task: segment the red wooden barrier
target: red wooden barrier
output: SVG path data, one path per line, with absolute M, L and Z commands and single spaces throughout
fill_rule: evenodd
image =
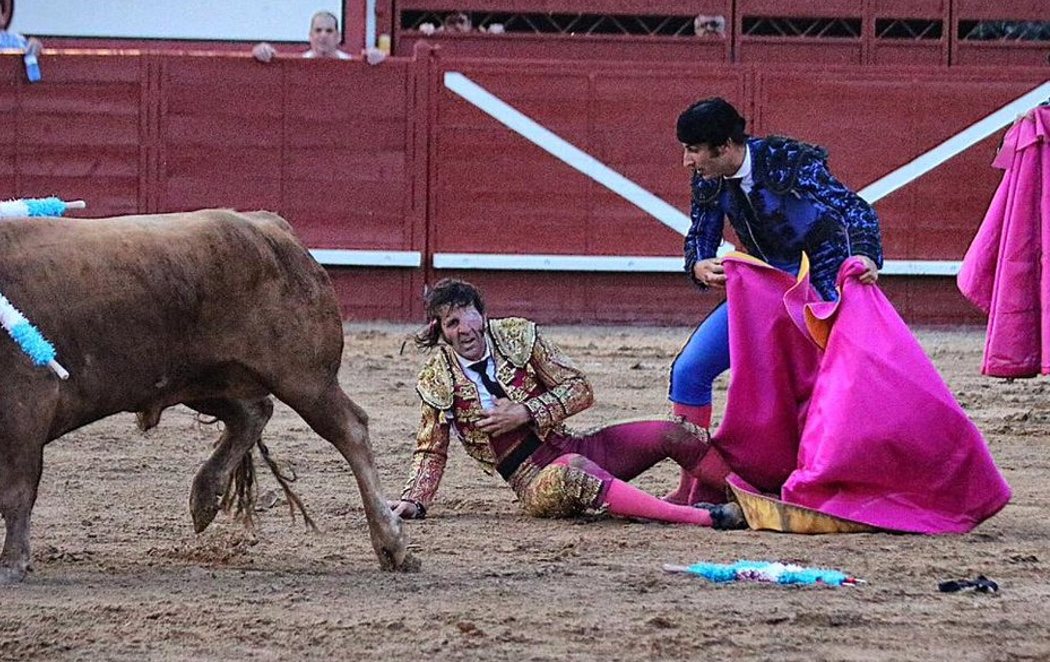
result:
M 503 252 L 608 255 L 673 255 L 682 238 L 624 200 L 551 157 L 445 89 L 438 96 L 438 119 L 433 129 L 437 155 L 431 166 L 432 224 L 442 230 L 431 245 L 435 252 Z M 677 113 L 703 89 L 741 99 L 743 70 L 691 69 L 690 85 L 682 86 L 676 71 L 656 72 L 647 67 L 596 66 L 592 63 L 541 63 L 448 61 L 443 70 L 460 70 L 497 96 L 619 172 L 684 209 L 688 206 L 687 175 L 680 165 L 681 156 L 671 128 Z
M 285 60 L 265 66 L 243 56 L 127 55 L 46 55 L 43 82 L 29 85 L 16 56 L 0 57 L 0 105 L 7 119 L 0 131 L 0 197 L 55 195 L 88 200 L 90 216 L 214 207 L 269 208 L 287 217 L 310 248 L 342 250 L 352 266 L 330 267 L 347 315 L 359 319 L 417 319 L 422 284 L 459 272 L 487 287 L 494 311 L 529 314 L 545 321 L 692 322 L 710 305 L 677 273 L 481 271 L 433 267 L 435 255 L 469 253 L 679 257 L 681 236 L 617 195 L 539 149 L 444 87 L 444 73 L 459 72 L 683 212 L 688 210 L 688 178 L 672 128 L 678 112 L 697 98 L 718 94 L 733 100 L 750 118 L 754 133 L 781 133 L 827 145 L 835 172 L 855 189 L 871 183 L 1046 79 L 1042 68 L 987 72 L 976 69 L 849 67 L 810 69 L 762 64 L 757 66 L 456 59 L 423 54 L 416 61 L 396 58 L 374 68 L 361 63 Z M 1000 175 L 989 167 L 997 134 L 880 201 L 888 258 L 959 260 L 981 218 Z M 958 296 L 951 278 L 886 277 L 885 286 L 911 321 L 972 322 L 978 317 Z M 416 256 L 422 268 L 390 266 L 363 250 Z
M 412 62 L 395 59 L 378 68 L 356 62 L 284 60 L 268 65 L 228 58 L 205 59 L 170 56 L 162 59 L 160 148 L 162 209 L 189 209 L 221 205 L 273 209 L 292 221 L 298 233 L 311 248 L 421 252 L 423 214 L 409 193 L 419 174 L 414 138 Z M 410 312 L 421 273 L 407 269 L 341 269 L 336 281 L 348 316 L 400 318 Z
M 274 210 L 288 218 L 308 246 L 315 249 L 422 252 L 424 247 L 425 193 L 413 191 L 413 184 L 425 181 L 425 159 L 420 154 L 415 82 L 427 76 L 413 74 L 412 67 L 427 67 L 427 61 L 390 61 L 380 69 L 358 62 L 283 60 L 266 66 L 244 57 L 201 57 L 155 54 L 133 55 L 48 55 L 43 58 L 44 82 L 25 84 L 20 57 L 0 57 L 0 104 L 9 119 L 0 134 L 0 196 L 37 197 L 52 194 L 89 201 L 87 215 L 96 216 L 220 207 Z M 422 270 L 363 266 L 331 269 L 348 317 L 403 319 L 413 313 L 422 283 Z
M 889 65 L 947 65 L 949 61 L 950 27 L 950 0 L 868 0 L 867 24 L 865 29 L 868 48 L 867 63 Z
M 90 56 L 43 58 L 41 65 L 47 83 L 27 84 L 20 56 L 0 56 L 0 104 L 5 118 L 0 135 L 0 158 L 4 164 L 0 179 L 0 195 L 11 197 L 32 197 L 48 191 L 66 191 L 66 197 L 91 200 L 93 210 L 105 215 L 132 213 L 146 206 L 151 175 L 145 128 L 150 116 L 149 92 L 144 80 L 144 61 L 140 58 Z

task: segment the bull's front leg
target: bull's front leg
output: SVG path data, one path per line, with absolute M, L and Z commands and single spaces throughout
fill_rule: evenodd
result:
M 368 441 L 367 417 L 363 410 L 350 400 L 334 381 L 323 396 L 309 406 L 300 409 L 292 405 L 315 431 L 334 445 L 350 464 L 358 486 L 368 522 L 373 547 L 384 569 L 408 571 L 418 570 L 419 562 L 408 552 L 402 532 L 400 519 L 392 513 L 379 487 L 379 477 Z
M 14 439 L 0 436 L 0 515 L 5 520 L 6 530 L 3 549 L 0 553 L 0 585 L 21 582 L 30 568 L 30 520 L 37 493 L 42 467 L 42 443 L 27 442 L 24 438 Z
M 350 464 L 357 483 L 369 525 L 369 530 L 373 546 L 384 570 L 417 571 L 420 567 L 419 560 L 408 551 L 405 544 L 400 517 L 393 513 L 381 490 L 373 455 L 366 435 L 355 442 L 346 458 Z

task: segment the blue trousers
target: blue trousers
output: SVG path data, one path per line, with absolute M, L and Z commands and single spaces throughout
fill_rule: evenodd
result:
M 711 405 L 712 399 L 713 381 L 730 367 L 728 316 L 728 301 L 722 301 L 696 328 L 672 364 L 668 399 L 673 403 L 693 406 Z M 773 266 L 794 276 L 799 275 L 800 263 L 773 264 Z
M 669 398 L 672 403 L 695 406 L 711 405 L 712 400 L 713 381 L 730 367 L 728 317 L 728 304 L 724 300 L 699 324 L 673 362 L 670 377 Z

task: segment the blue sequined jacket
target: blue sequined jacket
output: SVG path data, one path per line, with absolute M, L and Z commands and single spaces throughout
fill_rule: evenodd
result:
M 693 265 L 698 261 L 714 257 L 722 238 L 724 220 L 726 216 L 748 253 L 780 268 L 796 267 L 804 250 L 809 257 L 812 283 L 825 300 L 837 300 L 835 281 L 839 267 L 851 255 L 865 255 L 882 268 L 882 248 L 878 218 L 871 206 L 832 176 L 827 167 L 827 152 L 822 148 L 786 138 L 771 136 L 767 138 L 749 138 L 754 186 L 746 198 L 733 194 L 723 178 L 704 179 L 694 174 L 692 185 L 691 225 L 684 244 L 685 269 L 692 279 Z

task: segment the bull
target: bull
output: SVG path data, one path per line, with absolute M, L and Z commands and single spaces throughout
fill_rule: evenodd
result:
M 276 214 L 209 210 L 196 212 L 80 220 L 41 218 L 0 221 L 0 290 L 54 343 L 58 359 L 71 375 L 65 380 L 31 362 L 9 337 L 0 339 L 0 511 L 7 529 L 0 561 L 0 583 L 20 582 L 30 567 L 30 521 L 41 475 L 44 445 L 68 432 L 117 412 L 135 412 L 145 429 L 157 424 L 163 409 L 180 403 L 225 423 L 220 440 L 193 480 L 189 506 L 196 531 L 203 531 L 214 519 L 231 478 L 259 438 L 272 413 L 274 396 L 289 406 L 349 461 L 362 498 L 374 550 L 385 569 L 403 569 L 412 564 L 397 520 L 383 498 L 368 438 L 367 414 L 344 393 L 337 379 L 344 342 L 338 302 L 327 274 L 296 239 L 289 224 Z

